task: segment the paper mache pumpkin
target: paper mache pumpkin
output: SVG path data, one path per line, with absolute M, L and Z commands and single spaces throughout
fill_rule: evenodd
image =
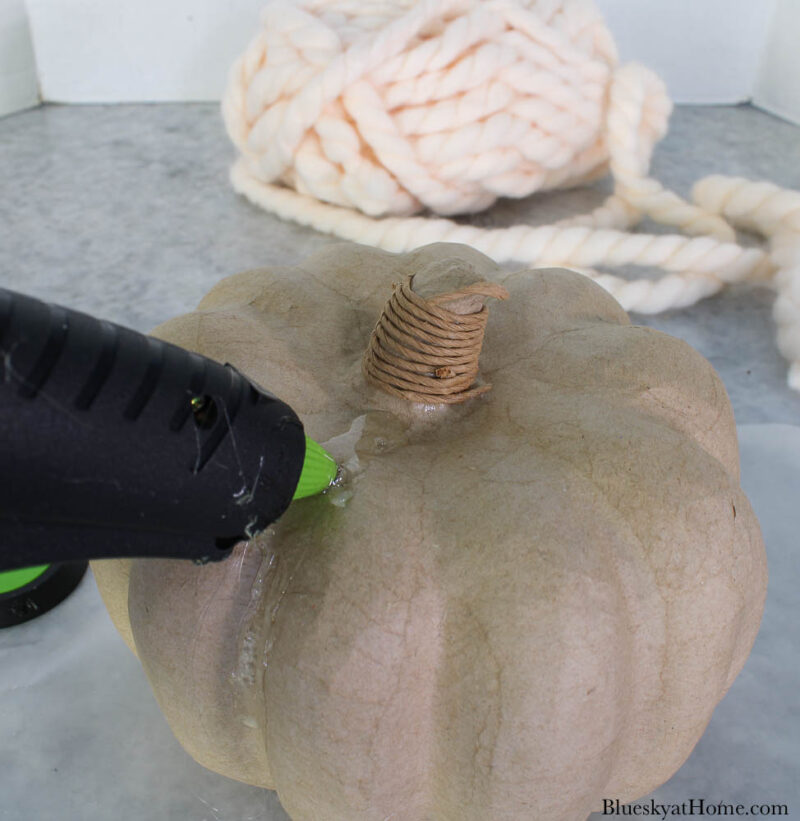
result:
M 192 313 L 162 324 L 155 335 L 234 366 L 287 402 L 344 468 L 340 487 L 293 504 L 282 518 L 223 562 L 200 567 L 178 561 L 95 562 L 98 585 L 116 626 L 138 655 L 168 722 L 185 749 L 204 766 L 239 780 L 275 790 L 294 821 L 575 821 L 600 808 L 603 796 L 632 801 L 666 781 L 685 761 L 749 653 L 759 626 L 766 589 L 765 555 L 757 521 L 740 486 L 736 430 L 726 391 L 709 363 L 681 340 L 632 323 L 614 299 L 586 277 L 561 269 L 502 272 L 485 256 L 464 246 L 440 244 L 399 255 L 353 245 L 333 245 L 295 267 L 249 271 L 221 281 Z

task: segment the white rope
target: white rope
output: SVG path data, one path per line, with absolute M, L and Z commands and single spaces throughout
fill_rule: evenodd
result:
M 665 133 L 672 107 L 661 79 L 639 64 L 619 66 L 613 40 L 592 0 L 273 0 L 264 10 L 261 30 L 232 68 L 222 107 L 228 131 L 242 155 L 230 172 L 234 188 L 253 202 L 282 217 L 343 238 L 398 252 L 436 241 L 465 242 L 500 262 L 569 267 L 591 276 L 628 310 L 650 313 L 690 305 L 733 282 L 758 281 L 774 286 L 778 346 L 790 362 L 789 385 L 800 391 L 800 193 L 737 178 L 710 176 L 696 183 L 690 203 L 648 176 L 653 148 Z M 581 184 L 611 173 L 615 191 L 597 210 L 548 226 L 489 229 L 455 223 L 443 216 L 481 211 L 501 197 L 525 197 L 537 191 Z M 624 279 L 597 269 L 624 265 L 655 267 L 666 273 L 659 279 Z M 681 234 L 628 233 L 645 217 L 680 230 Z M 757 231 L 768 241 L 765 250 L 736 244 L 735 228 Z M 412 216 L 426 208 L 440 217 Z

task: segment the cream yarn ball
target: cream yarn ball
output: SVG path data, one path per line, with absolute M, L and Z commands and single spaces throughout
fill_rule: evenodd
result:
M 699 181 L 689 203 L 648 176 L 652 149 L 666 131 L 671 104 L 661 79 L 640 64 L 619 65 L 614 42 L 592 0 L 273 0 L 263 11 L 261 29 L 231 70 L 222 108 L 229 135 L 242 154 L 230 173 L 235 189 L 268 211 L 338 236 L 398 252 L 434 241 L 465 242 L 501 262 L 570 267 L 590 276 L 614 295 L 626 309 L 650 313 L 691 304 L 733 282 L 753 279 L 771 283 L 778 292 L 775 308 L 779 348 L 790 361 L 789 384 L 800 391 L 800 194 L 766 183 L 716 176 Z M 596 211 L 547 226 L 487 229 L 414 214 L 425 212 L 444 216 L 482 211 L 501 197 L 524 197 L 543 190 L 578 185 L 611 173 L 615 191 Z M 597 269 L 622 265 L 652 266 L 666 272 L 661 278 L 624 279 Z M 744 248 L 735 242 L 735 227 L 758 230 L 769 242 L 768 249 Z M 653 235 L 628 232 L 645 216 L 683 232 Z

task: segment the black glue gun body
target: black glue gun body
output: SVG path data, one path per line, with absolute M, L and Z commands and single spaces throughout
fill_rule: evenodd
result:
M 79 559 L 148 556 L 183 558 L 202 562 L 224 558 L 234 544 L 255 534 L 280 516 L 290 504 L 303 466 L 305 439 L 302 424 L 290 407 L 244 377 L 239 371 L 179 347 L 87 315 L 0 289 L 0 570 Z

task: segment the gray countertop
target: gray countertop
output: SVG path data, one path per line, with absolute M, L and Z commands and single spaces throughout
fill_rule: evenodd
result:
M 142 330 L 192 308 L 219 278 L 246 268 L 295 262 L 335 240 L 259 211 L 234 194 L 226 179 L 233 153 L 214 104 L 67 107 L 48 106 L 0 119 L 0 285 L 73 306 Z M 274 795 L 206 772 L 181 751 L 160 715 L 137 662 L 114 633 L 89 576 L 71 598 L 40 620 L 0 633 L 0 818 L 101 820 L 109 818 L 286 821 Z M 798 514 L 796 501 L 800 487 L 800 396 L 785 385 L 786 367 L 775 346 L 769 289 L 739 286 L 688 309 L 633 320 L 681 336 L 712 361 L 729 391 L 740 428 L 744 485 L 760 517 L 766 540 L 771 577 L 765 619 L 752 655 L 687 764 L 655 796 L 659 801 L 706 800 L 789 804 L 790 818 L 799 815 L 800 685 Z M 800 189 L 800 129 L 746 106 L 677 108 L 669 135 L 655 152 L 653 175 L 684 195 L 696 179 L 708 173 L 738 174 Z M 608 183 L 577 191 L 556 193 L 521 202 L 503 202 L 473 220 L 487 226 L 549 221 L 599 204 Z
M 177 104 L 173 105 L 48 106 L 0 119 L 0 283 L 143 330 L 191 309 L 218 279 L 244 269 L 270 264 L 291 264 L 336 240 L 258 210 L 233 192 L 226 177 L 235 152 L 223 129 L 217 105 Z M 634 320 L 683 337 L 709 359 L 721 374 L 732 400 L 738 422 L 800 422 L 800 396 L 785 385 L 786 367 L 774 344 L 770 289 L 741 286 L 689 308 L 651 317 L 634 314 Z M 744 105 L 740 107 L 678 107 L 669 134 L 656 150 L 652 175 L 685 196 L 697 178 L 712 173 L 735 174 L 800 189 L 800 128 Z M 472 220 L 483 225 L 544 222 L 587 210 L 601 201 L 608 182 L 589 188 L 503 202 Z

